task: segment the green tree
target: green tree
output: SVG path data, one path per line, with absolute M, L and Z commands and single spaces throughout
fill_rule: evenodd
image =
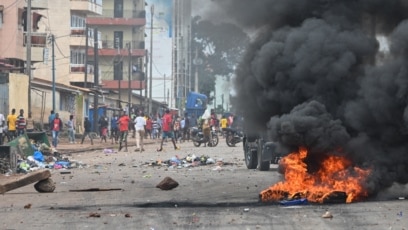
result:
M 216 76 L 221 76 L 232 77 L 235 67 L 243 55 L 246 47 L 249 42 L 249 37 L 243 30 L 234 24 L 226 23 L 215 24 L 206 20 L 201 20 L 201 16 L 195 16 L 192 21 L 192 42 L 193 60 L 197 52 L 197 56 L 202 60 L 202 64 L 197 66 L 193 65 L 193 71 L 194 73 L 197 67 L 199 92 L 207 95 L 208 97 L 213 90 L 214 92 Z M 213 99 L 209 97 L 210 104 Z

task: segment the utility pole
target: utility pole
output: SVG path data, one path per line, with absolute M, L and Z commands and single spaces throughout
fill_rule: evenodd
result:
M 93 116 L 93 131 L 96 132 L 97 132 L 98 120 L 98 104 L 99 106 L 98 100 L 99 80 L 99 68 L 98 41 L 98 30 L 96 27 L 94 30 L 94 61 L 95 59 L 94 66 L 94 93 L 94 102 L 93 109 L 94 107 Z
M 149 101 L 148 114 L 150 115 L 152 112 L 152 78 L 153 78 L 152 74 L 153 64 L 152 66 L 153 60 L 153 25 L 154 9 L 154 5 L 151 5 L 151 25 L 150 42 L 150 71 L 149 88 Z
M 27 51 L 26 52 L 27 56 L 26 57 L 26 69 L 28 77 L 28 113 L 31 113 L 31 30 L 32 26 L 31 19 L 31 0 L 28 0 L 27 3 L 26 25 L 27 30 L 26 39 L 26 47 Z
M 115 62 L 116 68 L 115 68 L 117 72 L 115 73 L 118 78 L 118 92 L 119 108 L 122 109 L 121 102 L 121 81 L 123 76 L 123 72 L 122 57 L 121 59 L 120 57 L 119 62 Z M 114 39 L 116 50 L 117 48 L 117 53 L 119 56 L 120 52 L 120 46 L 119 39 L 120 38 L 116 37 Z M 119 70 L 119 66 L 121 66 L 120 69 L 120 71 L 117 70 Z
M 197 92 L 198 92 L 198 67 L 199 63 L 198 54 L 198 48 L 196 47 L 195 57 L 194 61 L 195 59 L 195 84 L 194 91 Z
M 86 52 L 85 59 L 85 66 L 84 83 L 84 88 L 87 88 L 88 74 L 88 47 L 89 49 L 88 42 L 89 38 L 88 29 L 88 25 L 87 23 L 85 27 L 86 37 L 86 41 L 85 48 Z
M 129 114 L 130 116 L 131 100 L 131 82 L 132 66 L 131 49 L 131 43 L 129 42 L 127 46 L 128 50 L 128 56 L 129 60 L 128 67 L 128 106 Z
M 56 85 L 55 80 L 55 37 L 52 33 L 51 35 L 52 51 L 52 107 L 54 112 L 56 112 L 55 103 L 56 105 L 55 92 L 56 90 L 55 83 Z
M 164 84 L 164 92 L 163 96 L 164 98 L 164 102 L 166 102 L 166 76 L 165 73 L 163 78 Z
M 149 55 L 149 50 L 146 50 L 146 56 L 145 73 L 145 84 L 144 101 L 144 109 L 149 109 L 145 107 L 148 107 L 148 96 L 147 98 L 148 92 L 148 85 L 147 85 L 149 74 L 148 68 L 150 60 L 149 56 L 150 54 Z

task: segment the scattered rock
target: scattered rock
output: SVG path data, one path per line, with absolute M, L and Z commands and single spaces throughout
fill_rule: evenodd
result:
M 94 217 L 99 218 L 102 216 L 98 213 L 91 213 L 90 212 L 89 217 Z
M 26 205 L 25 204 L 24 209 L 30 209 L 32 205 L 30 203 Z
M 175 188 L 179 185 L 176 181 L 169 177 L 165 177 L 156 187 L 161 189 L 164 190 L 170 190 Z
M 50 193 L 54 191 L 56 187 L 55 184 L 51 178 L 47 178 L 49 179 L 42 180 L 38 182 L 34 185 L 35 190 L 41 193 Z
M 329 219 L 333 218 L 333 216 L 329 211 L 325 211 L 327 212 L 321 216 L 324 218 L 331 218 Z
M 128 213 L 126 213 L 125 216 L 126 218 L 130 218 L 132 216 Z

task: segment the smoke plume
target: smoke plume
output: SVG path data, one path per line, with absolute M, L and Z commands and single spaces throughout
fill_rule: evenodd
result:
M 257 33 L 236 71 L 234 86 L 237 93 L 235 107 L 238 113 L 244 116 L 247 132 L 254 134 L 263 133 L 289 150 L 303 145 L 315 156 L 324 153 L 342 154 L 353 160 L 357 166 L 373 168 L 373 173 L 365 185 L 373 195 L 395 183 L 407 184 L 408 180 L 408 75 L 407 67 L 408 43 L 408 1 L 402 0 L 256 0 L 214 0 L 224 11 L 226 17 L 234 18 L 236 22 L 248 29 L 257 29 Z M 387 36 L 390 46 L 388 54 L 380 53 L 377 35 Z

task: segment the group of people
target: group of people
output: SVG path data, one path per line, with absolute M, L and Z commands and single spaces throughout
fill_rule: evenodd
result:
M 7 115 L 7 117 L 0 113 L 0 145 L 3 145 L 5 142 L 5 138 L 9 142 L 15 138 L 27 132 L 33 132 L 35 128 L 35 123 L 31 115 L 31 112 L 28 113 L 28 117 L 24 117 L 24 110 L 20 109 L 18 116 L 16 113 L 16 109 L 14 107 L 11 111 L 11 113 Z

